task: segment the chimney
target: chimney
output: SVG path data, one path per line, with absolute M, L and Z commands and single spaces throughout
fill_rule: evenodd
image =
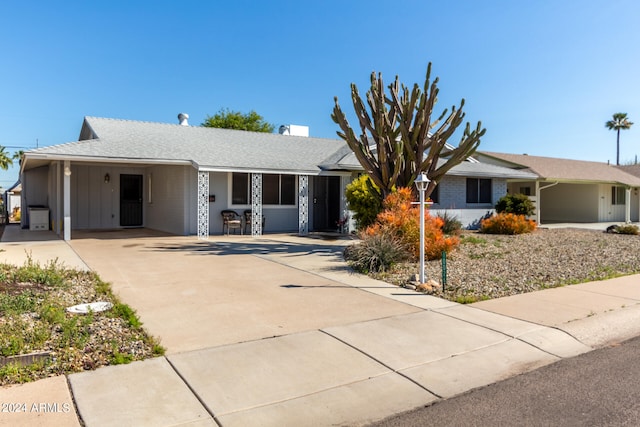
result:
M 179 123 L 180 125 L 185 126 L 189 126 L 188 122 L 189 116 L 188 114 L 184 113 L 179 113 L 178 115 Z

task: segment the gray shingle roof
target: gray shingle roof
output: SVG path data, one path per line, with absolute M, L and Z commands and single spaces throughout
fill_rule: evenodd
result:
M 320 173 L 321 165 L 345 147 L 345 141 L 307 137 L 301 137 L 223 129 L 102 118 L 86 117 L 80 136 L 97 138 L 42 148 L 26 152 L 27 157 L 37 158 L 44 155 L 61 158 L 86 158 L 110 160 L 145 160 L 158 163 L 167 162 L 194 162 L 200 169 L 207 170 L 286 171 L 297 173 Z
M 455 166 L 447 172 L 447 175 L 455 176 L 478 177 L 490 177 L 510 179 L 518 179 L 533 180 L 537 179 L 537 175 L 527 171 L 514 169 L 483 163 L 465 161 Z M 336 162 L 340 168 L 350 170 L 363 170 L 356 157 L 353 152 L 349 152 L 341 159 Z M 439 159 L 438 167 L 447 160 Z
M 640 187 L 640 178 L 625 172 L 621 169 L 607 163 L 556 158 L 514 154 L 487 152 L 478 153 L 487 156 L 525 168 L 544 179 L 554 181 L 577 182 L 592 182 L 615 183 L 636 187 Z
M 79 141 L 31 150 L 25 153 L 25 168 L 38 166 L 38 159 L 54 160 L 65 159 L 83 161 L 167 163 L 195 164 L 200 170 L 282 172 L 306 174 L 317 174 L 324 170 L 342 170 L 363 171 L 362 167 L 343 140 L 292 136 L 193 126 L 91 117 L 85 117 Z M 463 162 L 450 170 L 448 175 L 526 179 L 535 179 L 536 175 L 530 172 L 482 163 Z

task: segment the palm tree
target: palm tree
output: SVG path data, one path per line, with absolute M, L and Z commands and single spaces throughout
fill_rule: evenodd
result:
M 619 144 L 620 130 L 626 130 L 630 128 L 633 124 L 633 122 L 629 121 L 627 117 L 627 113 L 613 113 L 613 119 L 606 122 L 605 125 L 609 130 L 617 130 L 617 148 L 616 165 L 619 165 Z
M 18 160 L 20 165 L 21 165 L 24 152 L 23 150 L 19 150 L 15 152 L 12 157 L 12 160 Z
M 0 146 L 0 169 L 7 170 L 13 163 L 12 159 L 5 150 L 5 146 Z

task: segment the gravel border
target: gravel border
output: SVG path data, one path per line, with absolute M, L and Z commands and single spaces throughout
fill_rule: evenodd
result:
M 453 301 L 466 302 L 497 298 L 549 288 L 640 273 L 640 236 L 615 234 L 592 230 L 567 228 L 563 229 L 539 229 L 532 233 L 514 236 L 482 234 L 478 232 L 463 232 L 460 246 L 447 256 L 447 282 L 444 291 L 436 289 L 433 294 Z M 374 274 L 373 277 L 401 286 L 408 284 L 419 270 L 418 263 L 406 263 L 394 267 L 390 272 Z M 442 264 L 440 260 L 426 262 L 425 277 L 441 282 Z

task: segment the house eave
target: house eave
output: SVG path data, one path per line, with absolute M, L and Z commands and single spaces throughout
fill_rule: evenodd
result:
M 270 174 L 293 175 L 299 176 L 304 175 L 316 176 L 321 175 L 339 175 L 336 173 L 326 173 L 329 172 L 338 172 L 336 171 L 312 170 L 297 170 L 275 169 L 261 168 L 239 167 L 227 167 L 205 166 L 196 166 L 199 172 L 214 172 L 227 173 L 232 172 L 249 173 Z
M 29 169 L 28 165 L 31 159 L 33 161 L 65 161 L 89 163 L 131 164 L 160 165 L 193 165 L 193 161 L 185 160 L 159 159 L 125 158 L 115 157 L 89 156 L 57 155 L 56 154 L 38 153 L 33 153 L 25 157 L 21 169 L 21 173 Z
M 576 179 L 572 180 L 568 179 L 558 179 L 550 177 L 541 177 L 536 181 L 543 182 L 555 182 L 563 184 L 574 184 L 597 185 L 611 185 L 628 187 L 632 188 L 636 188 L 640 187 L 635 185 L 618 181 L 613 181 L 591 180 L 580 180 Z

